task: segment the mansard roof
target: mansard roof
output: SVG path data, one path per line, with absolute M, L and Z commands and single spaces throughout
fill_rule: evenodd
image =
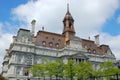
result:
M 88 50 L 90 50 L 90 53 L 105 54 L 112 54 L 110 47 L 107 45 L 100 45 L 98 46 L 94 41 L 85 39 L 82 39 L 82 47 Z M 108 53 L 108 51 L 109 51 L 109 52 Z
M 64 35 L 59 34 L 45 31 L 39 31 L 36 36 L 35 45 L 40 46 L 42 46 L 54 48 L 63 48 L 64 46 L 64 37 L 65 39 Z M 50 42 L 51 44 L 53 46 L 50 46 Z M 45 45 L 42 43 L 45 42 Z

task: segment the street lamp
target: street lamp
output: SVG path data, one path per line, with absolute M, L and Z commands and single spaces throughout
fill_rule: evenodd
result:
M 117 66 L 119 70 L 120 68 L 120 63 L 118 61 Z M 119 80 L 119 73 L 116 74 L 117 80 Z
M 73 80 L 72 71 L 72 64 L 70 64 L 70 80 Z

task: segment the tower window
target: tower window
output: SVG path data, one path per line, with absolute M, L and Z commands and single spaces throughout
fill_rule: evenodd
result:
M 73 24 L 69 23 L 69 27 L 71 30 L 72 26 L 72 25 Z

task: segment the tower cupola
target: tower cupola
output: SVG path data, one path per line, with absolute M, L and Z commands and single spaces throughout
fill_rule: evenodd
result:
M 63 22 L 67 21 L 65 20 L 70 20 L 74 22 L 74 20 L 69 11 L 69 4 L 67 4 L 67 12 L 64 18 Z
M 64 27 L 63 32 L 62 34 L 65 35 L 65 41 L 69 41 L 71 37 L 75 36 L 74 22 L 74 20 L 70 12 L 69 11 L 69 4 L 67 4 L 67 12 L 63 20 Z

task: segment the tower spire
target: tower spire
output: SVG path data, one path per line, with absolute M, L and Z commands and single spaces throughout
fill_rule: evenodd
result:
M 69 3 L 67 3 L 67 12 L 69 12 Z

